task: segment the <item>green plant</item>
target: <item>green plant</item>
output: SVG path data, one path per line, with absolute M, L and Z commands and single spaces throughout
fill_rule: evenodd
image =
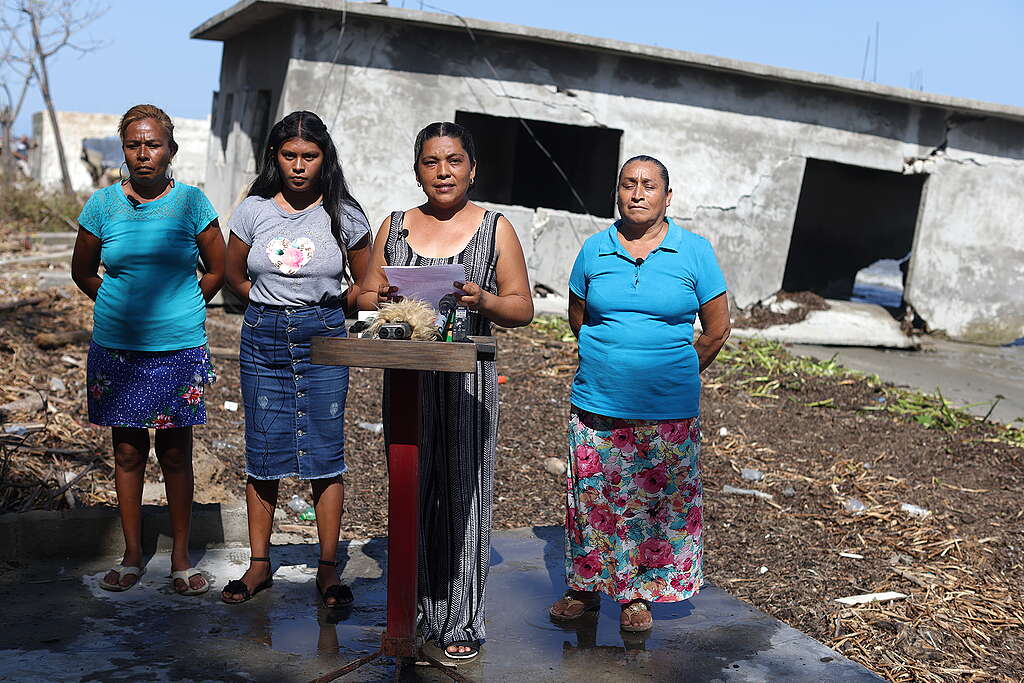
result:
M 576 339 L 566 319 L 555 315 L 542 315 L 536 317 L 531 325 L 534 328 L 564 342 L 574 342 Z

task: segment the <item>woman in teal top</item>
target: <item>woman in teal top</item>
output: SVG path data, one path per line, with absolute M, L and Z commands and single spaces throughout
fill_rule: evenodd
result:
M 617 200 L 621 220 L 585 241 L 570 275 L 569 322 L 579 341 L 579 366 L 572 385 L 567 477 L 566 564 L 568 591 L 549 610 L 555 620 L 571 620 L 597 608 L 601 591 L 622 605 L 620 625 L 624 631 L 647 631 L 653 626 L 649 603 L 683 601 L 698 591 L 703 581 L 702 490 L 698 471 L 700 374 L 714 359 L 730 333 L 725 281 L 709 243 L 665 217 L 672 195 L 667 168 L 653 157 L 639 156 L 626 161 L 619 174 Z M 701 319 L 702 333 L 694 342 L 694 318 Z
M 72 277 L 81 290 L 95 302 L 93 333 L 87 364 L 87 387 L 90 422 L 111 427 L 115 461 L 115 482 L 126 548 L 122 561 L 105 575 L 100 585 L 107 590 L 122 591 L 134 585 L 143 573 L 141 541 L 141 502 L 145 466 L 150 447 L 148 428 L 156 429 L 155 449 L 164 477 L 173 537 L 171 564 L 173 589 L 184 595 L 198 595 L 209 589 L 209 583 L 188 559 L 188 541 L 193 490 L 192 455 L 192 425 L 206 423 L 204 388 L 214 379 L 205 330 L 205 306 L 222 285 L 225 267 L 225 246 L 213 208 L 201 190 L 172 180 L 167 169 L 177 149 L 170 117 L 154 105 L 136 105 L 122 117 L 119 128 L 129 179 L 94 192 L 79 215 L 79 231 L 72 263 Z M 197 260 L 202 257 L 206 272 L 200 279 L 196 277 Z

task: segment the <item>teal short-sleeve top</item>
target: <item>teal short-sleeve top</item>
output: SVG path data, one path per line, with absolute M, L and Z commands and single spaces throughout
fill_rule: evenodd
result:
M 620 242 L 616 224 L 586 240 L 574 263 L 569 282 L 570 292 L 585 300 L 586 317 L 579 334 L 579 364 L 571 390 L 571 401 L 577 408 L 606 416 L 628 419 L 670 420 L 697 417 L 700 412 L 699 360 L 693 345 L 693 324 L 701 306 L 727 291 L 726 282 L 709 241 L 684 229 L 670 219 L 663 242 L 644 259 L 633 259 Z
M 168 193 L 155 201 L 132 205 L 119 183 L 100 189 L 89 198 L 78 219 L 79 225 L 101 241 L 100 259 L 105 269 L 94 307 L 93 341 L 107 348 L 144 351 L 167 351 L 198 347 L 207 343 L 205 301 L 199 287 L 196 271 L 199 255 L 197 236 L 218 216 L 201 189 L 176 181 Z

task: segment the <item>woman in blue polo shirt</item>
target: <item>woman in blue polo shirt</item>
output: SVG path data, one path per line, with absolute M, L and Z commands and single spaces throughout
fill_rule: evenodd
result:
M 579 341 L 579 366 L 572 385 L 567 478 L 566 565 L 568 592 L 549 609 L 553 618 L 568 621 L 598 608 L 600 591 L 622 604 L 621 628 L 626 631 L 647 631 L 653 626 L 649 603 L 683 601 L 697 592 L 702 584 L 702 492 L 698 467 L 700 436 L 700 374 L 714 359 L 730 333 L 726 284 L 710 243 L 665 217 L 672 195 L 666 166 L 650 156 L 637 156 L 624 163 L 618 178 L 617 203 L 621 220 L 585 241 L 570 276 L 569 322 Z M 700 316 L 702 334 L 694 341 L 693 321 Z

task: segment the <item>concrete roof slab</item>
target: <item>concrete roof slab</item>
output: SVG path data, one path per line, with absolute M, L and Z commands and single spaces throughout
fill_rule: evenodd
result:
M 685 51 L 558 31 L 396 7 L 366 2 L 347 2 L 343 0 L 243 0 L 204 22 L 190 33 L 191 38 L 224 41 L 259 24 L 290 12 L 301 11 L 328 12 L 448 30 L 465 31 L 520 40 L 553 44 L 735 74 L 860 95 L 866 97 L 940 108 L 976 115 L 1024 121 L 1024 108 L 913 90 L 853 79 L 761 64 Z

